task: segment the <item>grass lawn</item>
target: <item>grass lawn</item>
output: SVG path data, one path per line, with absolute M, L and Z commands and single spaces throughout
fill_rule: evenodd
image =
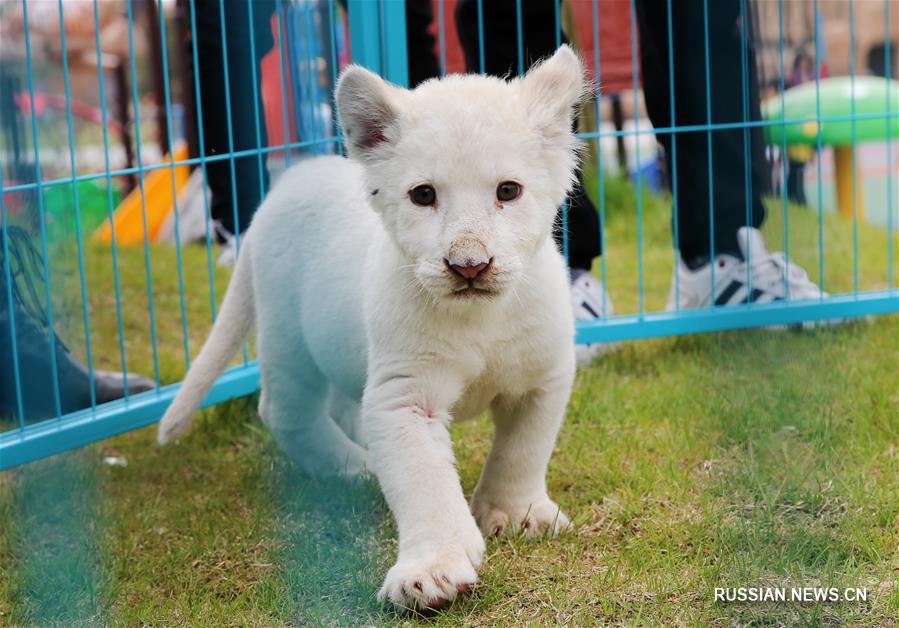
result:
M 154 428 L 139 430 L 0 475 L 0 625 L 144 624 L 263 625 L 430 623 L 435 624 L 838 624 L 894 625 L 899 608 L 899 486 L 895 477 L 899 464 L 899 327 L 896 316 L 806 333 L 757 330 L 632 342 L 580 372 L 549 474 L 550 493 L 573 518 L 576 530 L 557 539 L 489 541 L 481 584 L 445 611 L 425 620 L 393 616 L 379 607 L 374 595 L 396 552 L 395 530 L 375 482 L 321 482 L 300 477 L 278 453 L 256 416 L 253 399 L 236 400 L 204 412 L 188 435 L 166 449 L 154 446 Z M 611 297 L 620 313 L 637 309 L 636 230 L 631 188 L 610 183 L 606 267 Z M 159 377 L 164 384 L 179 379 L 185 367 L 175 251 L 156 247 L 151 251 Z M 121 251 L 124 341 L 130 370 L 154 373 L 142 249 Z M 94 360 L 106 368 L 119 367 L 119 345 L 109 248 L 92 246 L 86 251 Z M 667 295 L 673 258 L 666 199 L 644 197 L 644 276 L 646 309 L 661 309 Z M 715 603 L 714 587 L 867 587 L 866 603 Z M 195 354 L 208 330 L 211 310 L 205 250 L 192 247 L 185 252 L 186 311 L 191 353 Z M 853 289 L 852 223 L 825 215 L 825 286 L 834 293 Z M 491 428 L 487 418 L 453 426 L 464 491 L 470 495 L 489 449 Z M 860 225 L 859 288 L 887 287 L 886 232 Z M 817 213 L 790 208 L 790 254 L 817 279 Z M 58 273 L 64 336 L 78 354 L 81 325 L 76 276 L 68 266 Z M 772 248 L 783 249 L 782 207 L 773 202 L 765 231 Z M 126 458 L 127 466 L 104 465 L 105 455 Z M 218 299 L 228 275 L 216 270 Z

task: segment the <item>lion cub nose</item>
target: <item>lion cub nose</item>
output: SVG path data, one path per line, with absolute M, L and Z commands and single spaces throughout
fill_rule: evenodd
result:
M 444 260 L 446 266 L 453 273 L 469 281 L 473 280 L 490 267 L 494 259 L 487 251 L 484 242 L 479 238 L 469 234 L 465 234 L 453 241 Z
M 485 270 L 489 267 L 492 262 L 492 257 L 488 262 L 471 265 L 464 265 L 452 264 L 447 260 L 445 260 L 446 265 L 455 273 L 468 280 L 473 280 Z

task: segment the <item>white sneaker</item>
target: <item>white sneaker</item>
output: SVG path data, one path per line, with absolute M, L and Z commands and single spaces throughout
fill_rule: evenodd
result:
M 711 283 L 711 263 L 695 270 L 690 270 L 681 258 L 678 262 L 675 279 L 678 283 L 676 290 L 673 280 L 666 310 L 681 309 L 749 303 L 765 303 L 783 300 L 821 299 L 830 296 L 808 278 L 807 272 L 780 252 L 770 253 L 759 230 L 749 227 L 743 227 L 738 230 L 737 238 L 744 260 L 725 254 L 718 255 L 714 260 L 715 289 L 713 295 Z M 803 323 L 803 327 L 814 327 L 816 322 Z M 823 324 L 834 324 L 839 320 L 823 321 Z
M 219 254 L 216 259 L 216 265 L 221 268 L 232 268 L 236 265 L 237 253 L 236 241 L 232 238 L 223 244 Z
M 574 315 L 576 320 L 593 320 L 613 315 L 613 308 L 601 282 L 586 271 L 580 271 L 573 275 L 573 279 L 571 283 L 571 296 Z M 577 365 L 582 366 L 587 366 L 598 356 L 609 352 L 617 348 L 618 343 L 594 343 L 590 344 L 578 344 L 575 346 Z
M 230 232 L 222 226 L 220 222 L 215 221 L 214 228 L 218 236 L 224 241 L 222 245 L 221 250 L 216 260 L 216 265 L 221 268 L 234 268 L 237 258 L 237 246 L 236 237 Z

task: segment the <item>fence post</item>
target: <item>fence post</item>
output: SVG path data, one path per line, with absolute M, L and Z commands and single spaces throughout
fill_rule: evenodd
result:
M 398 85 L 408 86 L 408 66 L 406 38 L 405 0 L 348 0 L 349 26 L 353 61 L 379 74 L 386 79 Z

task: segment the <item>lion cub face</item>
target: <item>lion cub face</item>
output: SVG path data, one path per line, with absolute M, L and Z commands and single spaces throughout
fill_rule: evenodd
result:
M 410 91 L 390 85 L 361 67 L 353 66 L 344 71 L 337 88 L 337 104 L 349 155 L 363 165 L 371 203 L 414 273 L 415 281 L 436 300 L 490 299 L 510 290 L 550 236 L 554 219 L 572 183 L 579 145 L 572 132 L 572 116 L 586 89 L 582 64 L 565 45 L 552 58 L 532 69 L 526 76 L 511 81 L 475 75 L 455 75 L 427 82 Z

